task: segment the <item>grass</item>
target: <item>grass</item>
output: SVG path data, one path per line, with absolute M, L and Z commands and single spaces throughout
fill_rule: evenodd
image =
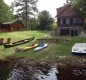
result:
M 0 33 L 0 38 L 4 38 L 5 42 L 6 40 L 6 39 L 10 37 L 11 39 L 12 37 L 12 42 L 19 40 L 28 38 L 34 36 L 35 38 L 35 39 L 44 37 L 44 35 L 48 32 L 46 31 L 17 31 L 15 32 L 6 32 Z M 31 41 L 33 42 L 25 44 L 18 46 L 17 46 L 10 48 L 5 48 L 2 46 L 0 46 L 0 59 L 3 59 L 11 55 L 15 54 L 15 48 L 18 47 L 24 47 L 28 45 L 29 45 L 35 41 Z
M 0 59 L 11 58 L 21 58 L 21 57 L 25 58 L 29 58 L 42 59 L 46 59 L 51 60 L 53 58 L 60 56 L 69 56 L 73 57 L 73 55 L 71 53 L 71 49 L 73 45 L 77 42 L 86 42 L 86 38 L 74 37 L 66 37 L 66 38 L 70 39 L 70 41 L 66 43 L 62 42 L 58 43 L 48 43 L 48 47 L 43 50 L 36 52 L 32 51 L 34 50 L 29 50 L 16 53 L 15 52 L 15 48 L 19 47 L 23 47 L 22 48 L 26 46 L 31 45 L 33 43 L 34 43 L 35 40 L 29 43 L 13 47 L 9 48 L 5 48 L 2 46 L 0 46 Z M 0 37 L 2 37 L 6 39 L 6 38 L 11 37 L 12 39 L 12 41 L 16 41 L 22 39 L 32 36 L 34 36 L 37 40 L 37 38 L 41 38 L 45 36 L 44 35 L 48 32 L 46 31 L 21 31 L 17 32 L 12 32 L 4 33 L 0 33 Z M 61 37 L 57 37 L 57 38 L 61 38 L 65 39 L 65 37 Z

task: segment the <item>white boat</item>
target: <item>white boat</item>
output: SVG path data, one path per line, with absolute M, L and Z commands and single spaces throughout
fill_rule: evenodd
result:
M 75 54 L 86 54 L 86 43 L 75 43 L 72 48 L 72 53 Z
M 34 51 L 38 51 L 47 47 L 48 46 L 47 42 L 46 44 L 43 44 L 35 48 Z

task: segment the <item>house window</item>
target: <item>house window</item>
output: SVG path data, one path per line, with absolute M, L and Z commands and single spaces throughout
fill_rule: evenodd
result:
M 76 24 L 77 22 L 77 18 L 73 18 L 73 24 Z
M 77 24 L 82 23 L 82 22 L 81 18 L 73 18 L 73 24 Z
M 61 25 L 63 24 L 63 19 L 58 19 L 58 24 Z
M 60 19 L 58 19 L 58 25 L 60 25 Z
M 67 17 L 66 22 L 66 24 L 69 24 L 69 19 Z
M 77 22 L 79 23 L 83 23 L 82 22 L 81 18 L 77 18 Z
M 70 34 L 70 30 L 68 29 L 60 29 L 60 35 L 69 35 Z
M 61 25 L 69 24 L 69 19 L 67 18 L 60 18 L 62 19 L 58 19 L 58 24 Z
M 63 24 L 66 24 L 66 20 L 67 19 L 63 18 Z
M 63 19 L 60 19 L 60 24 L 63 24 Z

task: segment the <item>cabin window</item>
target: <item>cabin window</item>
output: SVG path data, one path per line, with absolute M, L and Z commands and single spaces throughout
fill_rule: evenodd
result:
M 60 18 L 62 19 L 58 19 L 58 24 L 60 25 L 64 25 L 69 24 L 69 19 L 67 18 Z
M 66 24 L 66 20 L 67 19 L 63 18 L 61 20 L 60 18 L 60 23 L 61 25 Z
M 58 19 L 58 24 L 61 25 L 63 24 L 63 19 Z
M 73 18 L 73 24 L 76 24 L 77 22 L 77 18 Z
M 82 22 L 81 18 L 73 18 L 73 24 L 77 24 L 82 23 Z
M 64 24 L 69 24 L 69 19 L 67 18 L 63 18 L 61 22 L 61 24 L 66 25 Z
M 66 20 L 67 19 L 63 18 L 63 24 L 66 24 Z
M 66 24 L 69 24 L 69 19 L 67 17 L 66 22 Z
M 58 25 L 60 25 L 60 19 L 58 19 Z
M 60 24 L 63 24 L 63 19 L 60 19 Z
M 77 22 L 80 23 L 82 23 L 82 19 L 81 18 L 77 18 Z
M 60 29 L 60 35 L 69 35 L 70 34 L 70 30 L 68 29 Z

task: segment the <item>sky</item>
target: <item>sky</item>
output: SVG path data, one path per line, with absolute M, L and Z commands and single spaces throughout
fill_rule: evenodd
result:
M 39 11 L 45 10 L 49 11 L 49 12 L 53 18 L 54 17 L 56 16 L 56 8 L 61 7 L 65 2 L 66 4 L 66 0 L 39 0 L 37 4 Z M 11 3 L 12 2 L 15 0 L 4 0 L 6 4 L 7 3 L 9 6 Z

